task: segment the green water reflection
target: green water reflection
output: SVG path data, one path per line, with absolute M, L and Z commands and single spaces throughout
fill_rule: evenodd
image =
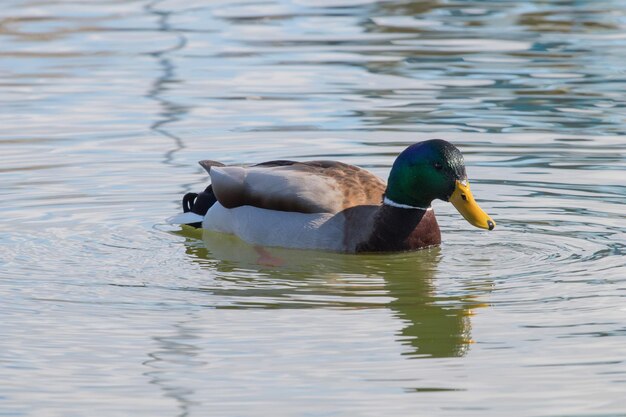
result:
M 271 266 L 259 265 L 264 260 L 258 248 L 231 236 L 207 231 L 193 230 L 185 227 L 179 234 L 185 237 L 186 252 L 192 261 L 211 272 L 214 279 L 204 290 L 215 296 L 229 298 L 231 302 L 219 308 L 389 308 L 403 324 L 396 340 L 410 349 L 404 354 L 410 357 L 458 357 L 466 354 L 471 343 L 471 316 L 475 309 L 486 306 L 473 288 L 452 295 L 438 294 L 437 285 L 441 248 L 436 248 L 410 253 L 379 255 L 352 255 L 274 248 L 269 249 L 269 254 L 281 265 Z

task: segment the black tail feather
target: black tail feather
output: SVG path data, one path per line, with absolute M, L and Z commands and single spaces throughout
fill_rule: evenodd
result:
M 182 201 L 183 211 L 185 213 L 191 211 L 194 205 L 194 202 L 198 195 L 197 193 L 189 193 L 185 194 Z
M 182 200 L 183 211 L 186 213 L 190 211 L 197 214 L 204 216 L 212 205 L 217 201 L 217 200 L 210 184 L 204 191 L 198 194 L 194 193 L 189 193 L 185 194 Z M 189 225 L 197 228 L 201 228 L 201 222 L 189 224 Z

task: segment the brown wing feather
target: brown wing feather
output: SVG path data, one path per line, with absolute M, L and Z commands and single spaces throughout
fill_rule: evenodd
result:
M 370 172 L 359 167 L 335 161 L 311 161 L 300 164 L 305 165 L 316 171 L 321 175 L 332 177 L 338 183 L 343 195 L 343 199 L 341 210 L 360 205 L 378 205 L 382 203 L 384 192 L 386 188 L 385 182 L 375 175 Z
M 279 160 L 266 162 L 246 168 L 230 169 L 228 167 L 212 172 L 210 168 L 223 165 L 210 160 L 200 164 L 212 175 L 213 188 L 218 201 L 228 208 L 248 205 L 272 210 L 311 213 L 336 213 L 351 207 L 362 205 L 380 205 L 386 185 L 381 179 L 367 171 L 352 165 L 334 161 L 318 161 L 300 162 Z
M 217 161 L 209 160 L 203 160 L 198 162 L 208 173 L 210 173 L 210 169 L 214 166 L 223 167 L 226 165 Z

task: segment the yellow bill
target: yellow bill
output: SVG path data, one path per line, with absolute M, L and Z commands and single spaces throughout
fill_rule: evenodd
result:
M 469 182 L 466 180 L 462 182 L 457 180 L 456 183 L 455 189 L 449 200 L 454 206 L 470 224 L 483 229 L 493 230 L 495 226 L 495 222 L 483 211 L 475 201 L 470 190 Z

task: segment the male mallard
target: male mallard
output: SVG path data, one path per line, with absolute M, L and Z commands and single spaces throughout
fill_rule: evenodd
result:
M 192 224 L 202 228 L 235 235 L 248 242 L 256 245 L 352 252 L 405 251 L 436 245 L 441 242 L 440 230 L 430 203 L 435 199 L 450 201 L 469 223 L 480 228 L 492 230 L 496 224 L 478 205 L 471 194 L 462 155 L 456 147 L 444 140 L 434 139 L 410 145 L 396 159 L 391 170 L 387 185 L 375 175 L 358 167 L 335 161 L 317 161 L 301 162 L 278 160 L 246 167 L 228 166 L 212 161 L 201 161 L 200 165 L 208 171 L 212 184 L 201 194 L 188 193 L 183 199 L 183 213 L 170 219 L 171 223 Z

